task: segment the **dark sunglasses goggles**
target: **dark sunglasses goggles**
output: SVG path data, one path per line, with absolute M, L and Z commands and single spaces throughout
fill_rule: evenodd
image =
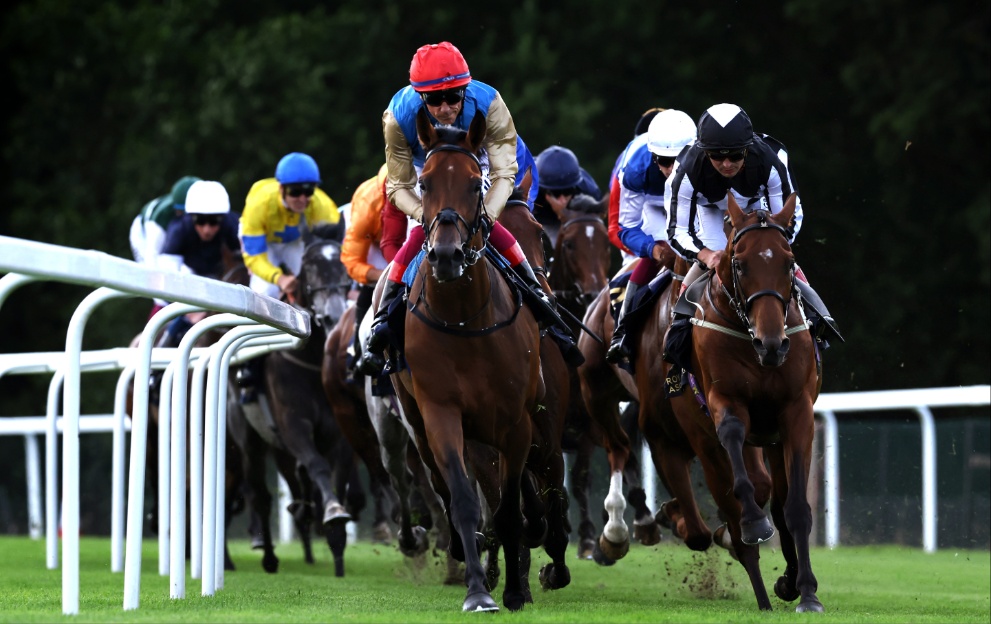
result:
M 711 160 L 718 162 L 726 160 L 733 162 L 738 162 L 743 160 L 747 154 L 747 149 L 733 151 L 725 150 L 706 150 L 705 152 L 707 157 Z
M 219 226 L 222 220 L 222 217 L 215 215 L 209 215 L 197 214 L 193 216 L 193 221 L 195 225 L 202 226 L 206 225 L 209 226 Z
M 448 89 L 439 91 L 423 92 L 419 93 L 422 101 L 429 106 L 440 106 L 443 102 L 452 106 L 462 101 L 465 95 L 465 88 Z
M 290 184 L 285 186 L 286 194 L 292 197 L 307 196 L 311 196 L 315 193 L 316 185 L 317 184 L 308 183 L 304 184 Z

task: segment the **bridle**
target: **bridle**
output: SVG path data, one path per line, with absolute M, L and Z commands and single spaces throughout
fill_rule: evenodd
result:
M 595 297 L 597 293 L 586 296 L 582 291 L 581 286 L 577 280 L 577 276 L 573 276 L 573 282 L 568 290 L 554 289 L 554 295 L 559 299 L 572 300 L 579 304 L 587 304 Z M 557 239 L 558 247 L 563 247 L 564 234 L 569 228 L 575 225 L 585 223 L 597 223 L 603 226 L 601 218 L 590 214 L 570 218 L 562 224 L 558 232 Z M 564 266 L 562 255 L 556 248 L 555 256 L 552 260 L 551 265 L 551 271 L 552 275 L 556 264 Z M 583 299 L 588 299 L 588 301 L 583 301 Z
M 452 207 L 445 207 L 424 227 L 425 239 L 423 249 L 429 253 L 431 246 L 431 235 L 438 226 L 454 224 L 457 228 L 461 237 L 461 248 L 464 255 L 462 266 L 472 266 L 480 259 L 485 246 L 485 240 L 479 249 L 472 248 L 471 243 L 475 236 L 484 225 L 484 215 L 482 195 L 479 191 L 474 217 L 471 224 Z M 441 152 L 455 152 L 469 157 L 478 169 L 479 174 L 482 175 L 482 166 L 478 156 L 468 150 L 458 146 L 449 144 L 442 144 L 430 150 L 425 156 L 424 164 L 435 154 Z M 487 229 L 484 238 L 487 239 Z
M 786 320 L 789 303 L 793 297 L 800 301 L 795 283 L 795 263 L 792 259 L 790 270 L 790 290 L 787 296 L 774 289 L 763 289 L 749 295 L 745 293 L 740 278 L 742 268 L 735 254 L 735 247 L 744 234 L 755 230 L 772 229 L 777 231 L 787 240 L 789 236 L 786 229 L 770 220 L 767 210 L 756 210 L 758 221 L 743 228 L 736 232 L 732 240 L 732 247 L 730 259 L 733 278 L 732 282 L 733 292 L 732 294 L 721 281 L 719 286 L 739 319 L 745 327 L 747 334 L 733 330 L 724 326 L 693 318 L 692 324 L 714 330 L 747 340 L 753 340 L 757 335 L 748 316 L 756 300 L 762 297 L 769 296 L 777 298 L 781 304 Z M 808 329 L 808 322 L 800 303 L 799 308 L 803 322 L 798 325 L 785 329 L 785 335 L 790 335 Z M 727 317 L 720 312 L 712 297 L 712 289 L 714 280 L 710 280 L 706 290 L 706 295 L 711 308 L 725 320 L 731 322 Z
M 429 254 L 431 247 L 431 234 L 439 225 L 452 224 L 456 226 L 461 236 L 461 248 L 464 258 L 462 262 L 463 267 L 471 266 L 477 263 L 485 252 L 489 229 L 483 208 L 482 195 L 480 192 L 471 224 L 452 207 L 445 207 L 424 227 L 425 239 L 423 250 Z M 422 288 L 416 300 L 407 302 L 409 311 L 433 329 L 451 334 L 465 336 L 483 336 L 491 333 L 514 322 L 522 306 L 522 294 L 516 290 L 516 303 L 514 311 L 510 318 L 480 329 L 466 329 L 465 326 L 480 315 L 491 304 L 491 293 L 478 311 L 467 319 L 456 322 L 450 322 L 440 318 L 431 308 Z M 467 149 L 451 144 L 441 144 L 430 150 L 425 156 L 424 164 L 436 153 L 445 151 L 458 153 L 469 157 L 477 167 L 479 174 L 483 173 L 481 163 L 476 155 Z M 472 248 L 471 244 L 479 230 L 483 230 L 483 241 L 479 249 Z M 422 303 L 423 310 L 419 309 Z

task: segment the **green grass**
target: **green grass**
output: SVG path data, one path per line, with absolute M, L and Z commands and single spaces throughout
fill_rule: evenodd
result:
M 986 551 L 944 550 L 929 555 L 920 550 L 890 546 L 812 550 L 812 560 L 826 614 L 795 614 L 793 606 L 774 597 L 771 588 L 784 563 L 778 551 L 763 549 L 762 569 L 775 611 L 760 613 L 743 569 L 718 547 L 700 555 L 667 537 L 661 545 L 647 548 L 634 543 L 628 556 L 610 568 L 575 559 L 573 543 L 568 552 L 572 584 L 556 592 L 542 591 L 535 572 L 548 559 L 542 551 L 535 552 L 531 581 L 535 601 L 518 614 L 503 609 L 495 617 L 520 622 L 792 622 L 802 621 L 891 623 L 912 622 L 991 622 L 991 554 Z M 277 575 L 267 575 L 260 568 L 260 552 L 250 550 L 246 541 L 232 541 L 231 552 L 238 570 L 226 573 L 225 586 L 212 597 L 201 597 L 201 582 L 187 577 L 187 599 L 170 600 L 168 578 L 157 576 L 157 543 L 149 539 L 144 545 L 140 608 L 123 612 L 123 575 L 109 572 L 109 539 L 82 538 L 79 615 L 61 615 L 61 570 L 46 570 L 44 541 L 33 541 L 25 537 L 0 537 L 0 622 L 379 622 L 457 622 L 494 616 L 461 613 L 464 586 L 442 586 L 443 560 L 431 556 L 417 563 L 404 559 L 393 546 L 381 546 L 362 541 L 347 547 L 345 578 L 335 578 L 327 545 L 315 540 L 316 565 L 305 565 L 298 543 L 278 546 L 281 565 Z M 493 595 L 501 605 L 502 582 Z

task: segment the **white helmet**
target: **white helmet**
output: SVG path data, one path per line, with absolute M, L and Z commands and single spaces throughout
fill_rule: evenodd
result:
M 685 146 L 694 143 L 696 136 L 696 126 L 693 120 L 684 112 L 672 109 L 660 111 L 650 122 L 647 132 L 647 145 L 650 152 L 657 155 L 672 157 L 677 156 Z
M 227 191 L 220 182 L 199 180 L 190 187 L 186 197 L 185 210 L 187 214 L 222 214 L 230 212 L 230 200 Z

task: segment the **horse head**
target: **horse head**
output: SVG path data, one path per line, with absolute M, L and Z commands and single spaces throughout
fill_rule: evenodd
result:
M 789 229 L 795 210 L 797 195 L 793 194 L 787 199 L 781 211 L 775 215 L 761 209 L 748 213 L 744 212 L 729 193 L 729 216 L 732 227 L 726 251 L 716 271 L 724 289 L 731 287 L 730 302 L 749 332 L 760 363 L 764 366 L 780 366 L 785 362 L 790 346 L 786 325 L 789 307 L 793 295 L 796 263 L 789 242 Z
M 582 313 L 607 284 L 611 249 L 607 228 L 603 220 L 604 203 L 586 195 L 577 195 L 562 213 L 562 224 L 558 232 L 551 274 L 549 280 L 556 296 L 563 301 L 574 301 Z
M 305 247 L 297 282 L 297 303 L 310 314 L 314 322 L 326 332 L 330 331 L 342 316 L 347 308 L 350 280 L 341 259 L 341 243 L 335 238 L 325 239 L 313 236 Z
M 475 115 L 467 132 L 448 126 L 433 127 L 425 111 L 421 109 L 417 117 L 417 130 L 419 139 L 427 154 L 419 181 L 423 208 L 423 220 L 426 237 L 427 258 L 437 282 L 445 282 L 459 279 L 467 267 L 478 260 L 484 248 L 483 209 L 482 199 L 483 185 L 481 164 L 477 155 L 485 133 L 485 120 L 483 115 Z

